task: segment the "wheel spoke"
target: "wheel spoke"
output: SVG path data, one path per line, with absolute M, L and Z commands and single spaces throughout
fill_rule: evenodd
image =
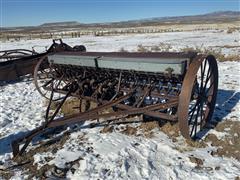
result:
M 197 105 L 197 101 L 193 106 L 195 107 L 191 107 L 193 108 L 188 112 L 189 115 L 192 114 L 193 111 L 195 111 Z
M 193 116 L 196 109 L 199 103 L 197 101 L 196 103 L 193 108 L 192 108 L 190 113 L 189 114 L 190 117 L 188 121 L 189 123 L 189 125 L 192 121 Z
M 193 116 L 195 111 L 194 109 L 188 121 L 188 124 L 189 126 L 192 121 Z M 195 106 L 195 109 L 196 109 L 197 106 Z
M 45 96 L 47 96 L 45 95 L 49 92 L 48 91 L 44 91 L 46 92 L 42 94 Z
M 53 79 L 50 80 L 46 82 L 41 86 L 42 88 L 46 87 L 50 84 L 52 83 Z
M 206 67 L 207 60 L 204 61 L 204 66 L 202 71 L 202 63 L 201 66 L 201 79 L 200 92 L 202 92 L 203 87 L 204 75 Z
M 212 71 L 210 71 L 210 67 L 208 70 L 206 81 L 203 89 L 202 92 L 205 92 L 207 85 L 207 84 L 210 79 L 212 75 Z M 211 72 L 211 74 L 209 73 Z
M 189 115 L 190 116 L 189 121 L 189 125 L 192 120 L 193 116 L 194 116 L 194 122 L 193 122 L 191 131 L 190 135 L 191 137 L 196 136 L 196 135 L 198 131 L 198 127 L 200 124 L 200 131 L 202 128 L 202 124 L 204 120 L 204 103 L 202 102 L 197 102 L 194 107 L 190 110 Z M 206 89 L 208 83 L 211 78 L 212 74 L 212 72 L 210 66 L 207 67 L 207 59 L 205 59 L 204 63 L 201 64 L 200 69 L 200 86 L 198 89 L 198 98 L 205 98 L 201 96 L 204 96 L 208 94 L 206 93 L 204 93 Z M 207 73 L 206 74 L 206 69 L 207 69 Z
M 200 93 L 203 81 L 203 74 L 202 76 L 203 72 L 203 66 L 202 68 L 203 65 L 201 63 L 201 68 L 200 72 L 201 70 L 200 75 L 200 81 L 201 81 L 199 85 L 200 85 L 198 92 L 199 93 Z
M 204 105 L 202 102 L 200 113 L 200 130 L 201 130 L 203 126 L 204 116 L 204 110 L 203 109 Z
M 196 136 L 197 128 L 198 120 L 198 116 L 200 108 L 200 102 L 198 105 L 197 111 L 197 115 L 196 113 L 194 124 L 192 128 L 191 135 L 190 135 L 192 138 L 193 131 L 193 129 L 195 134 L 193 135 Z
M 209 91 L 212 87 L 214 85 L 214 81 L 212 81 L 210 85 L 205 94 L 207 95 Z M 209 96 L 209 95 L 208 94 L 208 96 Z

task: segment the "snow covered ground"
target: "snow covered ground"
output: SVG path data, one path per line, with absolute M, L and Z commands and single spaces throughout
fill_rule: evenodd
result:
M 180 136 L 173 138 L 157 128 L 152 130 L 152 136 L 146 136 L 139 127 L 141 123 L 135 123 L 128 125 L 114 125 L 110 132 L 102 133 L 103 126 L 97 126 L 91 129 L 89 124 L 87 123 L 76 127 L 74 126 L 65 130 L 65 132 L 71 132 L 67 139 L 59 146 L 50 146 L 48 151 L 40 151 L 33 154 L 33 164 L 39 170 L 48 164 L 49 168 L 45 175 L 52 178 L 58 176 L 74 179 L 177 179 L 234 179 L 240 176 L 240 161 L 232 157 L 222 157 L 213 153 L 219 148 L 203 138 L 204 146 L 187 144 L 184 139 Z M 43 119 L 46 106 L 45 100 L 39 95 L 35 88 L 31 79 L 26 79 L 20 82 L 9 84 L 4 84 L 0 86 L 0 179 L 6 178 L 5 167 L 12 165 L 11 159 L 12 155 L 9 143 L 15 138 L 40 125 Z M 138 44 L 150 46 L 162 43 L 167 43 L 171 45 L 173 50 L 178 50 L 185 47 L 211 47 L 220 48 L 224 54 L 239 54 L 240 50 L 239 45 L 239 33 L 228 34 L 225 32 L 214 32 L 204 31 L 202 32 L 189 32 L 130 35 L 123 36 L 93 37 L 89 36 L 71 39 L 64 39 L 64 41 L 70 45 L 84 44 L 88 51 L 118 51 L 122 48 L 129 51 L 136 51 Z M 240 61 L 236 62 L 219 62 L 219 89 L 217 105 L 213 120 L 220 122 L 240 121 Z M 30 49 L 35 45 L 40 45 L 37 50 L 43 50 L 51 44 L 51 40 L 33 40 L 27 41 L 1 43 L 1 50 L 17 48 L 26 48 Z M 13 179 L 26 179 L 32 172 L 19 167 L 9 170 Z M 220 139 L 229 134 L 226 126 L 226 131 L 220 132 L 215 129 L 209 131 L 208 134 L 214 134 Z M 123 133 L 129 126 L 138 130 L 134 133 Z M 239 131 L 233 135 L 238 137 L 236 143 L 240 143 L 240 136 Z M 237 47 L 231 48 L 226 48 L 225 45 Z M 32 150 L 34 146 L 30 145 L 28 150 Z M 240 154 L 240 148 L 234 152 Z
M 229 54 L 239 54 L 240 41 L 238 32 L 234 32 L 230 34 L 226 33 L 226 31 L 218 31 L 207 31 L 185 32 L 174 32 L 164 33 L 142 34 L 121 35 L 117 36 L 84 36 L 79 38 L 63 39 L 64 42 L 72 46 L 77 45 L 83 44 L 87 47 L 87 51 L 118 51 L 122 48 L 129 51 L 136 51 L 138 45 L 149 46 L 153 46 L 158 45 L 162 43 L 171 45 L 170 50 L 179 50 L 183 48 L 189 47 L 208 48 L 214 48 L 221 49 L 222 53 Z M 43 40 L 33 40 L 1 43 L 1 50 L 5 50 L 9 49 L 20 48 L 32 49 L 32 46 L 38 52 L 43 51 L 52 44 L 52 40 L 41 39 Z M 226 48 L 226 46 L 230 46 L 232 48 Z

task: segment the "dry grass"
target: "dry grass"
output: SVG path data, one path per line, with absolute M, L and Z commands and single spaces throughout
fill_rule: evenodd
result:
M 161 130 L 162 131 L 169 136 L 169 137 L 174 138 L 178 137 L 180 135 L 179 130 L 178 123 L 170 124 L 172 123 L 168 122 L 166 123 L 160 128 Z
M 143 44 L 139 44 L 137 47 L 137 51 L 140 52 L 166 52 L 170 51 L 171 48 L 172 50 L 172 46 L 170 44 L 164 43 L 159 43 L 158 45 L 146 46 L 141 45 Z
M 148 138 L 152 138 L 154 135 L 153 131 L 154 129 L 158 129 L 159 131 L 160 126 L 158 121 L 145 121 L 147 122 L 142 122 L 141 125 L 137 128 L 139 129 L 143 132 L 144 136 Z
M 227 31 L 227 34 L 230 34 L 234 32 L 240 31 L 240 28 L 238 27 L 229 27 Z
M 129 52 L 127 50 L 122 47 L 121 47 L 119 51 L 120 52 Z
M 222 61 L 240 61 L 240 55 L 227 55 L 229 56 L 225 56 L 223 60 L 222 58 Z
M 137 130 L 139 130 L 135 127 L 132 127 L 128 125 L 126 125 L 126 127 L 120 132 L 122 133 L 130 136 L 135 135 L 137 134 Z
M 65 103 L 63 105 L 60 110 L 61 113 L 65 116 L 78 113 L 81 112 L 85 112 L 85 111 L 96 107 L 97 105 L 96 103 L 88 101 L 83 99 L 80 102 L 80 99 L 74 97 L 70 97 L 72 98 L 67 99 Z M 55 110 L 59 104 L 61 102 L 57 101 L 53 101 L 50 107 L 51 110 Z M 50 102 L 46 101 L 46 105 L 48 105 L 48 103 Z
M 240 61 L 240 56 L 239 54 L 233 55 L 226 55 L 221 52 L 221 49 L 218 49 L 218 50 L 208 47 L 209 48 L 198 47 L 192 48 L 194 47 L 184 47 L 186 48 L 182 48 L 180 51 L 188 52 L 190 51 L 194 51 L 205 54 L 210 54 L 216 57 L 217 60 L 221 62 L 226 61 Z
M 211 142 L 212 145 L 218 147 L 217 151 L 213 152 L 212 151 L 212 155 L 216 155 L 221 156 L 231 157 L 235 158 L 240 161 L 240 155 L 239 157 L 240 149 L 240 131 L 239 133 L 240 122 L 236 121 L 227 120 L 225 121 L 220 123 L 216 126 L 215 130 L 221 132 L 227 132 L 226 136 L 224 138 L 220 139 L 218 139 L 216 135 L 212 134 L 208 134 L 205 141 L 207 142 Z
M 65 115 L 69 115 L 74 114 L 79 112 L 80 108 L 80 103 L 79 99 L 75 98 L 70 98 L 72 99 L 67 100 L 64 104 L 61 109 L 61 112 Z M 84 107 L 82 104 L 82 111 Z M 81 103 L 83 104 L 87 103 L 85 102 Z
M 101 131 L 100 129 L 100 133 L 109 133 L 113 132 L 114 128 L 113 126 L 104 126 L 104 127 Z
M 39 178 L 41 179 L 42 177 L 43 179 L 47 178 L 46 175 L 47 172 L 52 170 L 56 167 L 53 165 L 48 165 L 47 163 L 40 168 L 38 170 L 38 168 L 37 164 L 34 164 L 34 155 L 40 153 L 50 152 L 55 153 L 57 152 L 57 150 L 61 149 L 67 140 L 69 139 L 70 135 L 69 133 L 64 133 L 60 139 L 56 138 L 56 142 L 54 139 L 52 139 L 47 142 L 43 143 L 42 142 L 40 146 L 34 149 L 29 150 L 28 153 L 25 153 L 21 156 L 19 156 L 13 159 L 17 164 L 22 164 L 21 167 L 28 176 L 27 180 L 28 179 Z M 44 157 L 45 161 L 48 162 L 52 160 L 54 158 L 50 157 Z
M 164 43 L 160 43 L 159 45 L 153 46 L 151 47 L 151 51 L 156 52 L 166 52 L 170 51 L 171 48 L 172 50 L 172 46 L 170 44 Z
M 191 162 L 196 164 L 197 167 L 199 167 L 203 165 L 203 161 L 205 161 L 201 159 L 193 156 L 190 156 L 189 158 Z
M 149 52 L 149 49 L 141 44 L 137 46 L 137 51 L 140 52 Z

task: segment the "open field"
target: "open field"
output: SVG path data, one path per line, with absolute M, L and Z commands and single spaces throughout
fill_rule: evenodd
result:
M 66 28 L 58 28 L 54 30 L 51 27 L 46 30 L 41 29 L 32 31 L 24 30 L 4 31 L 0 32 L 0 41 L 6 42 L 7 41 L 14 41 L 27 40 L 42 39 L 71 38 L 75 38 L 88 35 L 97 36 L 111 36 L 122 35 L 143 34 L 147 34 L 173 32 L 194 32 L 207 30 L 218 31 L 224 31 L 228 33 L 236 32 L 240 31 L 239 25 L 240 21 L 235 21 L 231 22 L 211 23 L 210 24 L 206 23 L 202 23 L 196 24 L 192 23 L 186 24 L 174 24 L 152 25 L 145 26 L 129 27 L 121 27 L 123 28 L 115 27 L 100 27 Z
M 77 38 L 66 38 L 62 40 L 72 46 L 81 44 L 85 45 L 88 51 L 156 51 L 183 51 L 196 50 L 202 52 L 212 53 L 218 56 L 219 60 L 239 60 L 240 48 L 239 31 L 234 31 L 230 33 L 226 30 L 206 30 L 202 31 L 170 32 L 161 33 L 133 34 L 120 35 L 116 36 L 98 36 L 90 35 L 84 36 Z M 17 48 L 21 47 L 22 48 L 30 49 L 34 48 L 38 52 L 45 51 L 52 43 L 52 39 L 36 39 L 34 40 L 8 41 L 4 43 L 1 43 L 1 49 L 4 50 Z M 230 58 L 223 58 L 223 56 L 228 57 Z
M 39 95 L 34 86 L 31 78 L 10 84 L 1 84 L 0 89 L 0 179 L 6 179 L 10 178 L 28 179 L 44 177 L 55 178 L 90 179 L 208 179 L 240 179 L 240 160 L 238 154 L 240 154 L 240 135 L 239 131 L 240 123 L 240 57 L 239 59 L 240 49 L 239 31 L 229 32 L 225 30 L 215 30 L 200 30 L 196 31 L 131 34 L 112 36 L 98 36 L 90 35 L 77 38 L 67 38 L 62 40 L 72 46 L 81 44 L 85 45 L 88 51 L 176 51 L 196 49 L 203 51 L 207 50 L 224 55 L 227 61 L 227 57 L 235 57 L 230 61 L 218 62 L 219 70 L 219 86 L 217 104 L 212 123 L 213 130 L 210 126 L 200 142 L 187 142 L 178 132 L 177 124 L 151 122 L 143 123 L 137 122 L 126 124 L 96 124 L 87 122 L 65 128 L 62 133 L 54 134 L 50 132 L 41 138 L 47 141 L 48 137 L 55 139 L 55 143 L 38 144 L 32 143 L 28 148 L 29 154 L 21 159 L 12 160 L 10 142 L 17 137 L 38 126 L 43 122 L 46 105 L 46 100 Z M 34 45 L 37 51 L 44 51 L 51 43 L 51 39 L 37 39 L 33 40 L 7 41 L 1 44 L 1 50 L 19 48 L 31 49 Z M 142 117 L 132 117 L 127 121 L 138 121 Z M 13 166 L 20 161 L 24 164 L 18 166 Z

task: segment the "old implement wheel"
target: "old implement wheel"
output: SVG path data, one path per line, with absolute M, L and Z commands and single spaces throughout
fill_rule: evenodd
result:
M 47 82 L 51 83 L 51 77 L 49 64 L 46 56 L 45 56 L 40 59 L 35 67 L 34 72 L 34 83 L 37 90 L 42 96 L 48 99 L 50 98 L 50 94 L 49 91 L 45 90 L 43 87 L 46 83 Z
M 211 55 L 205 57 L 201 56 L 197 56 L 191 63 L 187 71 L 184 79 L 182 89 L 179 98 L 178 114 L 179 126 L 181 133 L 185 138 L 190 139 L 190 138 L 195 139 L 199 138 L 200 134 L 203 129 L 211 119 L 214 109 L 216 101 L 217 92 L 218 84 L 218 69 L 216 59 Z
M 40 59 L 35 67 L 34 72 L 34 83 L 38 92 L 45 98 L 48 99 L 52 98 L 51 97 L 51 93 L 50 89 L 55 89 L 62 88 L 67 85 L 61 78 L 60 76 L 59 79 L 54 79 L 53 77 L 54 73 L 56 73 L 54 69 L 51 68 L 47 58 L 46 56 L 45 56 Z M 61 98 L 63 95 L 59 93 L 54 93 L 52 99 L 53 101 L 61 99 Z

